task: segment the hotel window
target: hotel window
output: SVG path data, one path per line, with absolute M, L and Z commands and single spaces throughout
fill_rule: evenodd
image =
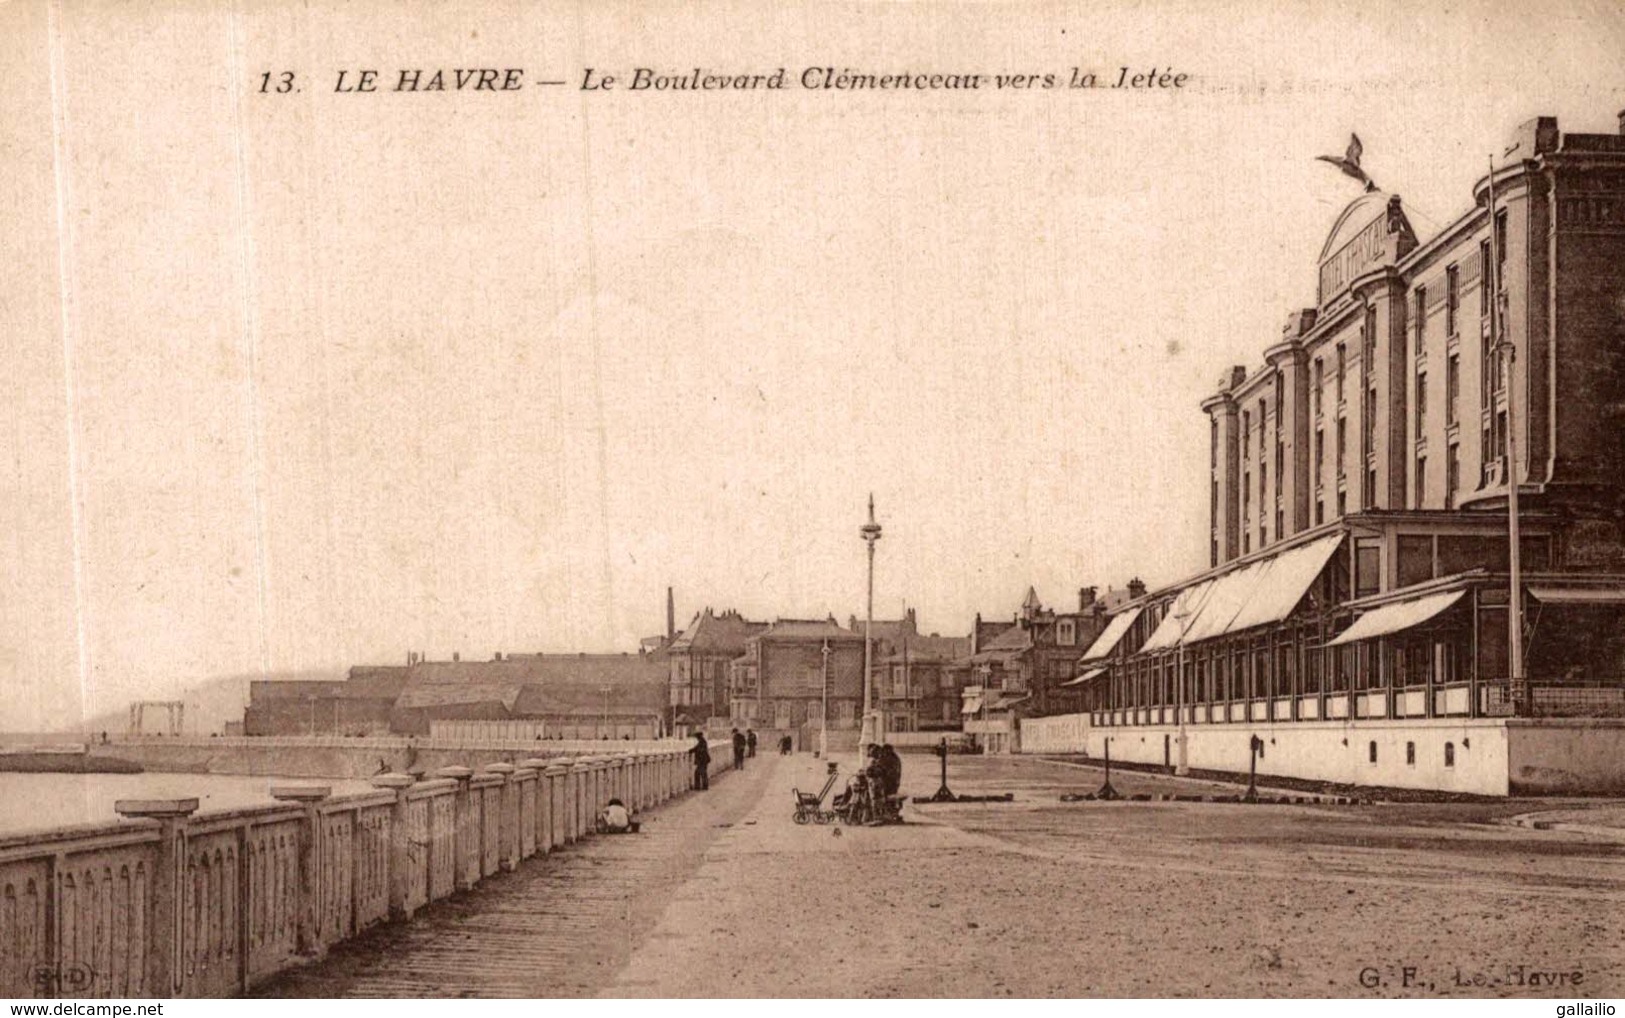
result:
M 1508 259 L 1507 242 L 1508 238 L 1508 220 L 1506 211 L 1502 210 L 1496 215 L 1495 228 L 1495 256 L 1496 268 L 1494 280 L 1496 294 L 1498 295 L 1505 290 L 1504 272 L 1506 263 Z
M 1362 452 L 1364 456 L 1369 457 L 1375 454 L 1375 441 L 1377 426 L 1377 393 L 1375 388 L 1368 388 L 1366 392 L 1366 397 L 1362 415 Z
M 1347 423 L 1346 418 L 1339 418 L 1337 422 L 1336 435 L 1335 461 L 1338 478 L 1341 480 L 1346 474 L 1345 462 L 1346 458 L 1346 439 Z
M 1217 420 L 1213 419 L 1210 423 L 1210 467 L 1215 470 L 1217 469 L 1218 437 L 1218 431 Z
M 1259 461 L 1262 468 L 1264 462 L 1266 435 L 1267 402 L 1261 398 L 1258 405 L 1258 447 Z
M 1480 317 L 1488 317 L 1492 304 L 1492 279 L 1491 246 L 1489 240 L 1480 242 Z
M 1368 746 L 1368 761 L 1373 764 L 1377 763 L 1378 757 L 1378 749 L 1376 741 L 1369 741 Z
M 1339 343 L 1336 348 L 1337 363 L 1336 368 L 1336 390 L 1337 402 L 1341 405 L 1345 400 L 1345 386 L 1347 370 L 1347 357 L 1345 344 Z
M 1315 484 L 1317 488 L 1323 484 L 1324 476 L 1324 430 L 1318 427 L 1315 432 L 1314 455 L 1314 470 Z
M 1415 291 L 1415 338 L 1416 354 L 1420 357 L 1425 348 L 1427 319 L 1426 300 L 1427 292 L 1425 287 L 1418 286 Z
M 1444 746 L 1444 766 L 1448 768 L 1453 768 L 1455 764 L 1455 748 L 1452 742 L 1446 742 Z
M 1427 459 L 1425 455 L 1418 456 L 1416 461 L 1415 500 L 1415 508 L 1420 509 L 1424 508 L 1424 504 L 1426 489 L 1426 471 Z
M 1427 394 L 1427 376 L 1425 372 L 1419 372 L 1416 377 L 1415 438 L 1420 440 L 1426 437 Z
M 1460 290 L 1459 279 L 1459 267 L 1451 264 L 1446 271 L 1446 329 L 1447 337 L 1455 337 L 1458 333 L 1458 318 Z
M 1062 646 L 1073 646 L 1076 642 L 1076 635 L 1075 620 L 1062 620 L 1057 623 L 1057 643 Z M 1067 662 L 1059 662 L 1064 666 Z
M 1323 410 L 1324 366 L 1324 358 L 1317 357 L 1314 362 L 1313 377 L 1314 381 L 1313 398 L 1313 412 L 1317 418 L 1321 417 Z
M 1455 494 L 1459 486 L 1460 478 L 1459 444 L 1453 443 L 1448 446 L 1447 455 L 1447 470 L 1445 500 L 1445 507 L 1453 510 L 1455 502 Z
M 1355 597 L 1361 597 L 1380 592 L 1381 587 L 1380 569 L 1381 565 L 1381 547 L 1378 539 L 1361 538 L 1356 540 L 1355 553 Z
M 1317 497 L 1315 508 L 1315 522 L 1317 526 L 1324 523 L 1325 519 L 1324 511 L 1325 507 L 1323 498 Z
M 1346 515 L 1346 493 L 1340 490 L 1337 495 L 1336 510 L 1339 517 Z
M 1406 741 L 1406 761 L 1407 765 L 1414 766 L 1416 761 L 1416 753 L 1414 741 Z
M 1460 381 L 1460 359 L 1459 354 L 1451 354 L 1447 361 L 1447 425 L 1454 425 L 1458 422 Z
M 1363 507 L 1367 509 L 1375 509 L 1376 503 L 1377 472 L 1374 466 L 1366 471 L 1365 479 Z

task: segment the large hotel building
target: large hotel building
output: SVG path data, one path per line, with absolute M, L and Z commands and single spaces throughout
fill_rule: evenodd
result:
M 1024 721 L 1023 749 L 1078 749 L 1144 763 L 1278 774 L 1334 781 L 1489 792 L 1625 789 L 1625 120 L 1618 134 L 1573 134 L 1545 116 L 1519 127 L 1493 170 L 1479 171 L 1468 210 L 1431 239 L 1418 239 L 1397 196 L 1370 189 L 1341 212 L 1321 250 L 1315 306 L 1294 311 L 1257 366 L 1229 368 L 1202 407 L 1210 418 L 1209 569 L 1120 608 L 1080 665 L 1086 714 Z M 1512 666 L 1509 501 L 1517 486 L 1523 670 Z

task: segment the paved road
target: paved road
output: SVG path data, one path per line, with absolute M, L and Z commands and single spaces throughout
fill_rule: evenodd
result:
M 955 758 L 951 783 L 957 793 L 1015 792 L 1014 804 L 911 806 L 909 825 L 883 828 L 795 827 L 789 787 L 817 787 L 820 765 L 808 757 L 774 757 L 661 809 L 637 838 L 596 839 L 531 864 L 400 927 L 387 927 L 266 989 L 284 995 L 678 996 L 1106 996 L 1617 995 L 1625 990 L 1625 845 L 1581 832 L 1534 830 L 1491 822 L 1542 807 L 1528 802 L 1350 807 L 1150 803 L 1059 803 L 1059 794 L 1093 790 L 1099 772 L 1034 760 Z M 1203 784 L 1125 772 L 1112 780 L 1126 794 L 1212 790 Z M 933 758 L 908 756 L 905 792 L 926 796 L 938 785 Z

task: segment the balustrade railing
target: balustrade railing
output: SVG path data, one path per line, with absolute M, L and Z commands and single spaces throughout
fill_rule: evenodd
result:
M 119 802 L 124 821 L 0 838 L 0 997 L 215 997 L 235 995 L 279 971 L 320 957 L 327 948 L 382 922 L 407 919 L 428 904 L 592 834 L 598 811 L 613 797 L 637 810 L 657 805 L 690 788 L 692 769 L 687 749 L 669 748 L 582 759 L 536 758 L 473 770 L 448 766 L 426 781 L 393 772 L 373 778 L 377 791 L 334 798 L 318 786 L 272 787 L 278 805 L 197 814 L 197 799 Z M 729 753 L 713 756 L 715 771 L 727 769 Z

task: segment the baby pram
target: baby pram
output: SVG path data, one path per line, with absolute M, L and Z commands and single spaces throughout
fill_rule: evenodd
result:
M 836 812 L 824 808 L 824 801 L 837 778 L 835 764 L 829 764 L 827 780 L 818 794 L 805 793 L 793 788 L 796 803 L 794 822 L 800 826 L 813 822 L 820 824 L 828 824 L 836 818 Z

